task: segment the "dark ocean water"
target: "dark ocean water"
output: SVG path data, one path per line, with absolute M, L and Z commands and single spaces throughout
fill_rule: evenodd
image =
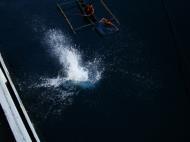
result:
M 9 69 L 14 82 L 26 108 L 42 141 L 51 142 L 58 142 L 115 141 L 138 142 L 175 141 L 185 141 L 185 131 L 186 107 L 188 102 L 188 98 L 186 94 L 185 82 L 181 75 L 180 64 L 180 56 L 172 30 L 165 10 L 161 1 L 143 0 L 145 1 L 135 0 L 118 1 L 114 0 L 107 1 L 109 6 L 120 21 L 120 32 L 110 36 L 104 37 L 99 36 L 91 27 L 79 32 L 77 35 L 72 34 L 67 24 L 56 8 L 56 2 L 53 0 L 8 1 L 2 0 L 0 2 L 0 49 Z M 65 71 L 65 63 L 75 63 L 75 56 L 79 63 L 79 68 L 85 68 L 90 75 L 90 79 L 86 82 L 81 84 L 72 81 L 65 81 L 67 75 L 73 71 L 70 78 L 76 78 L 75 74 L 85 76 L 85 71 L 78 70 L 74 69 Z M 81 17 L 74 15 L 77 11 L 73 10 L 68 12 L 74 24 L 82 23 Z M 96 9 L 98 17 L 102 17 L 103 10 L 100 5 L 99 1 L 95 1 Z

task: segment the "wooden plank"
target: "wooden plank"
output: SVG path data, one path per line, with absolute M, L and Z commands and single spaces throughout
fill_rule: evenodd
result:
M 115 20 L 119 25 L 121 23 L 119 21 L 116 17 L 111 11 L 105 3 L 104 0 L 100 0 L 102 4 L 107 11 Z
M 76 34 L 76 32 L 68 18 L 59 4 L 57 2 L 57 6 L 60 10 L 62 14 L 66 20 L 67 22 L 74 34 Z

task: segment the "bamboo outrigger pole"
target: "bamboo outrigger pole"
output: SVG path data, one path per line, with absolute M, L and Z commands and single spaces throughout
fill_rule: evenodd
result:
M 80 27 L 76 28 L 75 27 L 75 31 L 77 31 L 90 26 L 95 25 L 93 24 L 89 23 L 91 24 L 84 25 Z
M 116 17 L 111 11 L 105 3 L 104 0 L 100 0 L 102 4 L 104 7 L 108 12 L 115 20 L 119 25 L 120 23 L 119 21 Z
M 77 1 L 74 0 L 73 1 L 69 1 L 61 3 L 61 5 L 66 5 L 71 3 L 75 3 Z
M 76 34 L 76 32 L 71 23 L 64 12 L 59 4 L 57 2 L 57 6 L 60 10 L 66 20 L 74 34 Z

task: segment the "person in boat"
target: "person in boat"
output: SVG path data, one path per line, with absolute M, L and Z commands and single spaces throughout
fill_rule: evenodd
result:
M 113 24 L 111 19 L 103 18 L 98 22 L 105 24 L 103 25 L 110 27 L 115 27 L 115 25 Z
M 116 25 L 113 24 L 112 19 L 103 18 L 98 22 L 104 25 L 106 27 L 110 28 L 113 27 L 117 32 L 119 30 Z
M 90 4 L 85 5 L 85 9 L 84 9 L 87 16 L 92 16 L 94 13 L 94 9 L 93 4 L 90 3 Z

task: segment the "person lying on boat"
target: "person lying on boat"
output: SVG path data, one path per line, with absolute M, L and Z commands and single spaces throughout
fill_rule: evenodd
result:
M 85 9 L 84 9 L 87 16 L 92 16 L 94 13 L 94 8 L 92 4 L 87 4 L 86 6 L 85 4 Z
M 114 27 L 116 31 L 120 30 L 117 28 L 118 27 L 114 25 L 111 19 L 103 18 L 98 22 L 101 23 L 105 26 L 108 27 Z
M 103 18 L 99 21 L 99 22 L 104 24 L 105 26 L 114 27 L 116 26 L 113 24 L 111 19 Z

